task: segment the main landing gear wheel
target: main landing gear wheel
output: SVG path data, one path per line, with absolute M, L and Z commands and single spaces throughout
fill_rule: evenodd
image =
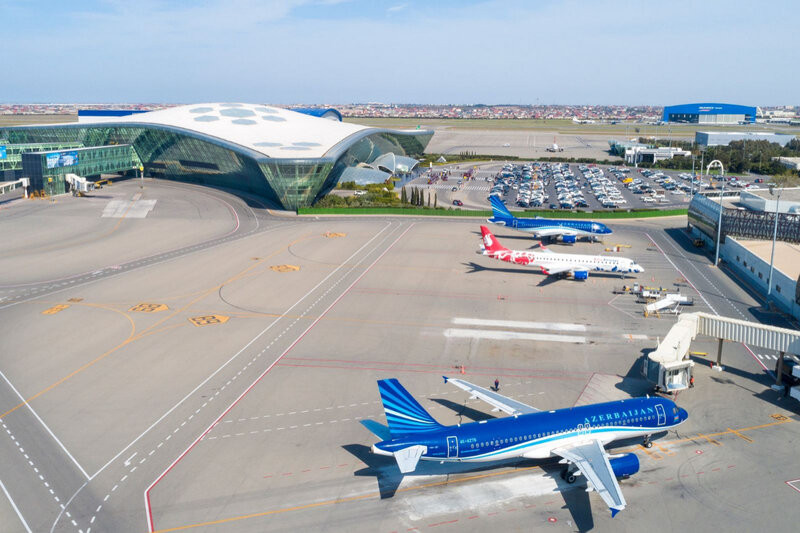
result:
M 561 471 L 560 475 L 562 479 L 566 481 L 567 483 L 572 484 L 576 481 L 576 475 L 568 471 L 570 470 L 566 468 Z
M 651 448 L 652 448 L 653 444 L 649 436 L 646 436 L 644 439 L 643 446 L 648 449 Z

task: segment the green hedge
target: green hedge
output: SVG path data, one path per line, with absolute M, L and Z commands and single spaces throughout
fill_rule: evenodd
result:
M 390 207 L 340 208 L 322 208 L 308 207 L 298 209 L 298 215 L 397 215 L 420 216 L 459 216 L 488 218 L 494 216 L 491 210 L 441 209 Z M 590 219 L 638 218 L 686 215 L 688 209 L 680 209 L 660 210 L 656 209 L 634 210 L 596 211 L 591 213 L 566 211 L 550 211 L 546 210 L 536 211 L 515 212 L 514 214 L 521 218 L 533 218 L 539 216 L 546 218 L 557 218 L 570 219 L 575 218 Z

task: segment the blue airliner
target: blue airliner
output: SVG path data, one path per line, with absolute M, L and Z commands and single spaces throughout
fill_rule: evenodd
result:
M 446 383 L 451 383 L 500 410 L 513 416 L 450 426 L 441 425 L 418 403 L 396 379 L 379 380 L 378 385 L 388 427 L 372 420 L 362 421 L 363 425 L 382 440 L 372 446 L 372 453 L 395 457 L 401 473 L 414 472 L 420 460 L 447 462 L 483 462 L 522 457 L 532 459 L 561 457 L 561 463 L 567 465 L 560 475 L 571 484 L 580 473 L 587 478 L 589 490 L 596 490 L 615 516 L 626 504 L 616 477 L 627 477 L 639 471 L 638 457 L 632 453 L 609 456 L 603 445 L 616 440 L 644 436 L 644 447 L 651 447 L 650 435 L 675 427 L 688 419 L 688 413 L 670 400 L 658 397 L 637 398 L 549 411 L 543 411 L 462 380 L 444 377 Z
M 492 206 L 493 216 L 488 222 L 509 227 L 524 232 L 533 234 L 536 238 L 559 238 L 566 243 L 575 243 L 578 237 L 586 237 L 593 240 L 600 235 L 608 235 L 612 233 L 611 229 L 604 224 L 590 221 L 536 218 L 517 218 L 509 211 L 501 199 L 496 195 L 490 195 L 490 201 Z

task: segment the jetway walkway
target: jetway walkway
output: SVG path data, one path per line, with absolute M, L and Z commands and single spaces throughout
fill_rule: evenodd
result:
M 4 182 L 0 182 L 0 195 L 2 195 L 12 191 L 20 187 L 26 188 L 25 195 L 27 199 L 27 188 L 29 184 L 29 178 L 22 178 L 15 181 Z
M 79 194 L 82 195 L 87 192 L 91 191 L 95 189 L 95 183 L 75 174 L 65 174 L 65 180 L 71 187 L 73 195 Z
M 772 326 L 700 312 L 681 315 L 679 319 L 656 349 L 645 358 L 642 370 L 643 375 L 659 389 L 673 392 L 687 388 L 690 382 L 693 362 L 686 359 L 692 341 L 699 335 L 714 337 L 718 339 L 718 345 L 716 367 L 722 370 L 722 349 L 724 340 L 743 343 L 779 352 L 777 380 L 780 384 L 784 354 L 800 354 L 800 331 Z M 800 396 L 800 390 L 796 386 L 791 393 L 795 397 Z

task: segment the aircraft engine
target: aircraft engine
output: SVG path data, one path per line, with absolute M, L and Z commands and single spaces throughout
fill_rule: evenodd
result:
M 638 472 L 640 466 L 638 458 L 634 453 L 629 453 L 611 457 L 609 462 L 615 475 L 618 477 L 628 477 Z
M 563 235 L 562 238 L 562 242 L 565 243 L 572 244 L 576 242 L 576 236 L 574 235 Z

